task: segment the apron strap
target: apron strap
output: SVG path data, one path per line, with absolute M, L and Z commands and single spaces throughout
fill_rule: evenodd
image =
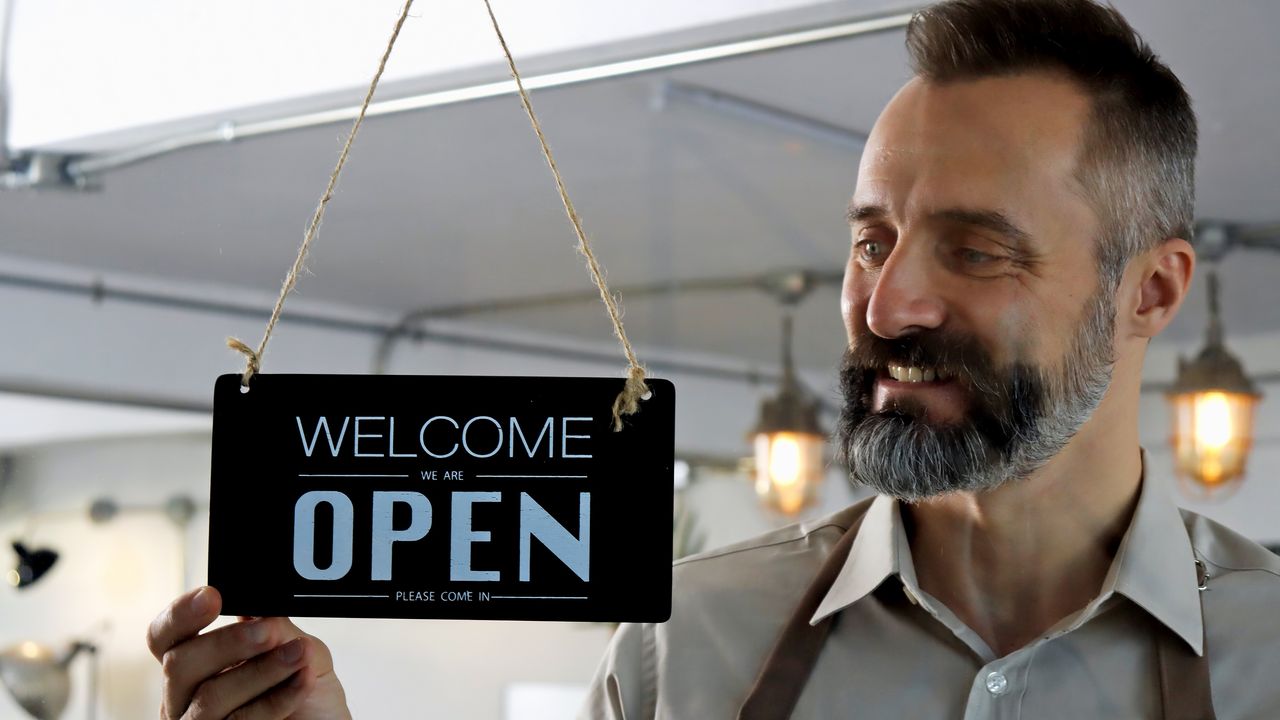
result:
M 1212 701 L 1208 655 L 1207 636 L 1202 646 L 1203 654 L 1198 655 L 1182 640 L 1166 628 L 1158 627 L 1156 645 L 1162 707 L 1162 720 L 1217 720 Z M 1201 612 L 1203 618 L 1203 594 L 1207 589 L 1208 574 L 1204 564 L 1197 559 L 1196 563 L 1201 595 Z
M 809 621 L 842 569 L 852 546 L 862 519 L 858 517 L 839 539 L 785 624 L 739 710 L 737 720 L 783 720 L 790 718 L 827 639 L 841 613 L 831 614 L 815 625 L 810 625 Z M 1179 638 L 1165 628 L 1157 628 L 1157 659 L 1163 720 L 1217 720 L 1212 702 L 1207 644 L 1204 655 L 1197 655 Z
M 1207 655 L 1199 656 L 1183 641 L 1165 628 L 1158 628 L 1157 651 L 1163 720 L 1216 720 L 1211 694 L 1209 667 Z
M 738 713 L 738 720 L 777 720 L 790 717 L 839 613 L 828 616 L 814 626 L 809 621 L 842 569 L 862 521 L 860 515 L 841 536 L 784 626 Z

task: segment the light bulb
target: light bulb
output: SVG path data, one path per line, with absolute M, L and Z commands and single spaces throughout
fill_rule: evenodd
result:
M 1232 410 L 1226 394 L 1221 392 L 1209 392 L 1198 395 L 1195 401 L 1195 435 L 1197 444 L 1206 449 L 1213 450 L 1220 450 L 1228 445 L 1233 437 Z
M 769 458 L 769 471 L 775 485 L 782 488 L 794 486 L 799 480 L 802 473 L 802 461 L 800 445 L 797 438 L 791 433 L 778 433 L 772 437 L 772 446 Z

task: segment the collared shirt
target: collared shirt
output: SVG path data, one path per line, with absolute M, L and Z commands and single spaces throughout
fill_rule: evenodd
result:
M 767 653 L 819 566 L 853 519 L 866 512 L 848 558 L 811 621 L 841 613 L 796 706 L 793 718 L 1069 720 L 1160 718 L 1155 633 L 1172 633 L 1198 654 L 1208 653 L 1214 704 L 1219 720 L 1275 720 L 1280 717 L 1280 557 L 1209 519 L 1175 507 L 1167 485 L 1144 481 L 1135 511 L 1097 598 L 1021 649 L 1000 657 L 953 613 L 919 587 L 898 502 L 883 495 L 821 520 L 792 526 L 749 541 L 679 561 L 674 568 L 673 613 L 666 624 L 622 625 L 603 659 L 580 717 L 596 720 L 714 720 L 734 718 Z M 1204 562 L 1209 578 L 1202 594 L 1195 560 Z

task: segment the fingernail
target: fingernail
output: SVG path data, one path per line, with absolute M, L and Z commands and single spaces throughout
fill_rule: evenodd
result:
M 287 665 L 292 665 L 298 662 L 302 657 L 304 648 L 302 639 L 298 638 L 281 647 L 279 651 L 279 657 L 282 662 Z
M 192 609 L 197 613 L 202 614 L 207 612 L 212 609 L 213 600 L 212 593 L 208 587 L 202 587 L 193 596 L 191 602 Z

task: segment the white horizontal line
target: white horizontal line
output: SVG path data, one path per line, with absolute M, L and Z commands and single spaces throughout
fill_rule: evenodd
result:
M 524 474 L 510 475 L 488 474 L 479 474 L 472 476 L 478 478 L 552 478 L 575 479 L 587 479 L 588 475 L 530 475 Z
M 491 599 L 535 599 L 558 600 L 585 600 L 590 598 L 585 596 L 491 596 Z
M 296 594 L 292 597 L 299 598 L 389 598 L 389 595 L 367 595 L 345 594 Z
M 304 474 L 299 473 L 299 477 L 411 477 L 411 475 L 405 474 L 330 474 L 326 473 Z

